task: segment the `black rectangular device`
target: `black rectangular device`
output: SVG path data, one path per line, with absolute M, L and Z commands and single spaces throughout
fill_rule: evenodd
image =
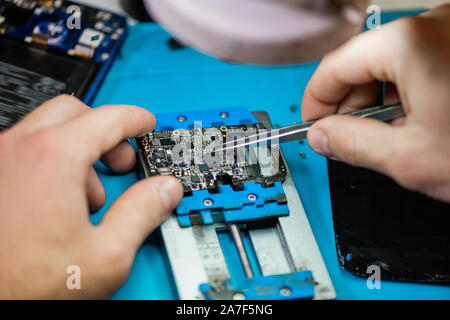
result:
M 338 257 L 341 264 L 345 269 L 359 276 L 366 277 L 370 275 L 367 271 L 370 266 L 379 266 L 381 279 L 409 281 L 450 285 L 450 234 L 448 230 L 450 223 L 450 205 L 427 197 L 421 194 L 404 189 L 390 178 L 366 169 L 353 167 L 344 163 L 329 160 L 328 164 L 332 207 Z

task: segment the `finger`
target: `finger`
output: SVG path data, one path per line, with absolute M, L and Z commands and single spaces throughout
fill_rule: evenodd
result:
M 103 106 L 89 113 L 83 115 L 64 125 L 61 129 L 63 135 L 74 145 L 80 145 L 84 147 L 84 152 L 78 154 L 82 161 L 87 161 L 89 166 L 96 162 L 102 155 L 112 150 L 123 141 L 129 138 L 139 137 L 153 130 L 156 124 L 156 120 L 152 114 L 146 110 L 142 108 L 134 106 Z
M 421 13 L 420 16 L 424 17 L 443 18 L 447 19 L 450 15 L 450 4 L 446 3 L 448 4 L 443 4 L 432 9 L 428 11 Z
M 22 128 L 27 132 L 33 132 L 46 127 L 56 126 L 76 117 L 81 114 L 93 110 L 77 98 L 67 95 L 61 95 L 46 102 L 41 105 L 23 119 L 15 128 Z
M 379 90 L 381 86 L 381 82 L 373 82 L 368 84 L 356 86 L 352 88 L 348 95 L 338 104 L 337 113 L 341 114 L 355 111 L 364 108 L 372 106 L 376 104 L 379 93 Z
M 128 141 L 122 141 L 119 145 L 109 152 L 102 156 L 101 160 L 103 164 L 104 164 L 111 169 L 119 173 L 124 173 L 128 172 L 134 168 L 136 161 L 136 153 L 134 149 Z
M 386 163 L 389 159 L 389 155 L 396 145 L 396 140 L 398 136 L 396 130 L 401 130 L 385 123 L 371 119 L 366 119 L 342 115 L 336 115 L 321 120 L 315 124 L 308 134 L 308 141 L 311 147 L 317 152 L 325 156 L 339 159 L 352 165 L 364 167 L 384 173 L 388 173 Z
M 340 102 L 350 93 L 352 86 L 368 84 L 377 81 L 383 81 L 396 82 L 397 77 L 396 72 L 397 68 L 396 64 L 404 62 L 394 54 L 399 51 L 396 48 L 396 43 L 400 41 L 398 32 L 391 32 L 392 26 L 388 24 L 379 30 L 372 30 L 359 35 L 337 50 L 325 57 L 308 84 L 306 88 L 302 105 L 302 117 L 304 121 L 316 119 L 332 114 L 336 112 Z
M 105 205 L 106 201 L 106 195 L 105 190 L 95 170 L 91 166 L 88 176 L 86 189 L 89 206 L 92 211 L 95 211 L 100 209 Z
M 385 105 L 389 105 L 394 104 L 400 102 L 400 97 L 397 89 L 395 84 L 391 83 L 387 83 L 386 86 L 384 101 L 384 102 Z
M 176 178 L 159 176 L 154 178 L 144 180 L 133 186 L 127 191 L 114 203 L 105 216 L 101 224 L 100 229 L 106 242 L 112 239 L 119 241 L 121 245 L 134 254 L 151 232 L 157 228 L 173 211 L 180 201 L 183 195 L 183 190 L 181 185 Z

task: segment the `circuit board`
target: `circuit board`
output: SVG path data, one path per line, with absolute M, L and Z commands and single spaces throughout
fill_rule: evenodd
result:
M 86 6 L 73 1 L 53 0 L 0 0 L 0 76 L 0 130 L 10 127 L 43 102 L 61 94 L 68 94 L 79 98 L 88 104 L 92 103 L 103 80 L 127 35 L 127 22 L 125 17 L 104 10 Z
M 233 139 L 244 137 L 250 134 L 266 132 L 266 128 L 260 124 L 251 124 L 247 125 L 225 126 L 212 128 L 190 129 L 183 129 L 171 131 L 164 131 L 151 133 L 136 140 L 142 154 L 144 169 L 148 176 L 163 175 L 171 175 L 176 177 L 183 183 L 185 194 L 198 190 L 209 190 L 213 192 L 221 185 L 230 185 L 235 191 L 243 190 L 245 182 L 254 182 L 265 187 L 271 187 L 277 182 L 285 181 L 287 171 L 285 162 L 279 151 L 278 147 L 267 145 L 263 147 L 259 146 L 247 148 L 240 151 L 224 152 L 216 155 L 214 151 L 224 143 Z
M 100 62 L 108 59 L 114 46 L 115 42 L 119 40 L 125 31 L 126 21 L 122 16 L 98 9 L 82 5 L 72 1 L 52 0 L 0 0 L 0 33 L 26 42 L 40 45 L 63 52 L 69 55 L 74 55 Z

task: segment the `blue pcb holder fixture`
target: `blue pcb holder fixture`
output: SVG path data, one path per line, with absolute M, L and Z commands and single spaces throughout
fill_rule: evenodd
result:
M 275 183 L 274 187 L 264 188 L 258 184 L 252 182 L 244 184 L 244 190 L 240 191 L 234 191 L 230 185 L 225 185 L 219 186 L 219 192 L 212 194 L 206 190 L 195 191 L 191 196 L 185 196 L 176 211 L 179 223 L 183 227 L 190 227 L 192 223 L 191 219 L 199 221 L 196 217 L 200 216 L 201 220 L 201 224 L 210 225 L 216 222 L 236 223 L 237 222 L 244 223 L 250 221 L 256 221 L 276 217 L 289 215 L 289 211 L 285 194 L 281 183 Z
M 216 192 L 212 193 L 206 190 L 195 191 L 184 197 L 176 212 L 161 228 L 161 233 L 180 299 L 335 299 L 335 292 L 310 227 L 291 176 L 288 169 L 286 181 L 267 187 L 251 182 L 245 183 L 243 190 L 234 190 L 230 185 L 221 185 Z M 202 121 L 203 127 L 211 127 L 261 123 L 267 127 L 271 127 L 270 121 L 265 113 L 251 113 L 245 108 L 227 108 L 196 112 L 157 114 L 158 125 L 155 131 L 161 131 L 193 128 L 196 121 Z

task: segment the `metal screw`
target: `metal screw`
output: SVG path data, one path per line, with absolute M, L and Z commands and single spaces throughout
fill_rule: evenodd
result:
M 297 105 L 291 105 L 290 107 L 290 111 L 294 113 L 296 113 L 298 108 Z
M 246 296 L 243 293 L 239 292 L 237 293 L 235 293 L 232 298 L 234 299 L 232 300 L 246 300 Z
M 179 122 L 183 122 L 187 121 L 187 118 L 185 116 L 181 115 L 180 116 L 179 115 L 177 119 Z
M 280 290 L 280 294 L 285 297 L 286 297 L 290 296 L 292 292 L 290 288 L 286 287 L 285 287 Z
M 220 117 L 225 119 L 229 117 L 229 114 L 226 112 L 221 112 L 220 115 Z
M 213 205 L 213 201 L 210 199 L 205 199 L 203 203 L 204 203 L 204 205 L 208 207 Z
M 248 200 L 252 201 L 256 201 L 257 197 L 255 194 L 249 194 L 248 196 Z
M 306 154 L 303 152 L 302 151 L 299 155 L 302 159 L 306 159 Z

